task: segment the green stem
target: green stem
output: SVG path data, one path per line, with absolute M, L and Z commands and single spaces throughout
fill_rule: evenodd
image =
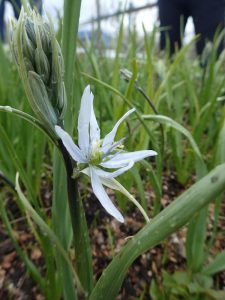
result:
M 53 144 L 55 140 L 55 135 L 51 135 L 53 134 L 47 130 L 46 129 L 40 121 L 34 117 L 29 114 L 26 113 L 22 111 L 17 109 L 10 106 L 1 106 L 0 104 L 0 111 L 9 113 L 25 120 L 40 130 L 49 137 L 52 140 Z
M 63 156 L 64 161 L 66 169 L 67 177 L 67 184 L 68 198 L 73 231 L 74 237 L 74 243 L 76 259 L 76 267 L 79 278 L 82 285 L 86 292 L 89 294 L 93 288 L 93 276 L 92 263 L 90 242 L 88 233 L 88 229 L 82 202 L 79 195 L 78 186 L 78 179 L 73 177 L 73 164 L 69 154 L 64 146 L 60 140 L 59 144 L 59 148 Z
M 157 115 L 159 115 L 159 113 L 155 105 L 152 100 L 148 97 L 144 90 L 137 84 L 135 86 L 136 88 L 140 93 L 146 100 L 151 108 L 152 108 L 153 112 Z M 161 142 L 161 146 L 162 154 L 164 154 L 164 149 L 165 151 L 164 146 L 165 146 L 164 135 L 164 129 L 162 125 L 163 124 L 158 125 L 160 126 L 161 135 L 162 139 Z

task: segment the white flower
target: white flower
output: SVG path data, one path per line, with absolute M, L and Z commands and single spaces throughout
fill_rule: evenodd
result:
M 93 108 L 93 99 L 94 97 L 90 90 L 90 86 L 87 86 L 84 91 L 82 98 L 78 120 L 78 143 L 79 147 L 74 143 L 70 135 L 59 126 L 55 126 L 55 130 L 67 150 L 73 159 L 79 164 L 86 164 L 89 166 L 81 171 L 91 178 L 91 183 L 94 193 L 102 205 L 107 211 L 111 215 L 121 222 L 124 222 L 124 218 L 111 201 L 103 187 L 103 184 L 109 186 L 115 186 L 114 178 L 120 175 L 132 167 L 134 163 L 147 157 L 157 155 L 156 151 L 148 150 L 129 152 L 125 152 L 120 149 L 122 144 L 123 139 L 117 142 L 113 142 L 119 126 L 135 109 L 130 110 L 121 117 L 115 125 L 111 132 L 106 135 L 104 139 L 100 140 L 100 131 Z M 112 172 L 108 172 L 101 168 L 110 169 L 118 169 Z

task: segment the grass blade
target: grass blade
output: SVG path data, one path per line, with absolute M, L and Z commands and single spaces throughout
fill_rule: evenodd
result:
M 81 4 L 81 0 L 65 0 L 64 3 L 63 30 L 62 28 L 62 51 L 64 60 L 65 68 L 65 77 L 64 79 L 66 90 L 68 101 L 68 107 L 66 115 L 66 124 L 71 131 L 72 126 L 68 124 L 71 123 L 73 109 L 74 109 L 72 101 L 72 94 L 74 77 L 75 65 L 76 42 L 79 22 L 80 10 Z
M 190 132 L 181 125 L 172 119 L 166 116 L 160 115 L 142 115 L 143 119 L 157 121 L 161 123 L 171 127 L 182 133 L 189 141 L 195 153 L 198 157 L 201 161 L 202 160 L 202 156 L 198 147 Z
M 217 273 L 225 270 L 225 250 L 224 250 L 215 257 L 214 260 L 203 269 L 203 273 L 207 275 L 213 275 Z

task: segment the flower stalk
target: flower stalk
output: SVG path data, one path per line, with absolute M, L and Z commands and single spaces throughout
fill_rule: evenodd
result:
M 80 281 L 87 294 L 90 293 L 93 287 L 93 274 L 91 253 L 90 242 L 88 234 L 88 230 L 83 206 L 82 202 L 80 198 L 78 187 L 78 178 L 73 177 L 73 163 L 69 154 L 67 150 L 64 146 L 61 141 L 59 141 L 58 148 L 62 154 L 66 170 L 67 178 L 67 187 L 69 206 L 74 238 L 74 243 L 76 259 L 75 261 L 77 273 L 78 273 Z

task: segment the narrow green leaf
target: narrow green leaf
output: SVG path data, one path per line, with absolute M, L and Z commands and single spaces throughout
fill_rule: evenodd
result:
M 216 256 L 213 261 L 206 266 L 203 270 L 203 273 L 207 275 L 213 275 L 219 272 L 221 272 L 225 270 L 225 250 L 224 250 Z
M 70 132 L 72 126 L 70 125 L 72 117 L 73 106 L 72 99 L 72 93 L 74 77 L 75 63 L 76 44 L 77 36 L 79 21 L 80 14 L 81 0 L 65 0 L 64 3 L 63 29 L 62 42 L 62 51 L 64 60 L 65 68 L 65 84 L 68 101 L 68 107 L 66 115 L 66 126 Z
M 204 262 L 205 254 L 205 241 L 207 222 L 208 209 L 209 208 L 205 207 L 199 213 L 190 223 L 188 229 L 186 240 L 186 244 L 187 258 L 188 266 L 191 270 L 191 271 L 196 273 L 196 272 L 200 271 L 201 268 Z
M 205 293 L 210 296 L 211 299 L 218 300 L 224 300 L 225 298 L 225 291 L 219 290 L 207 289 L 209 290 L 205 290 Z
M 161 176 L 157 174 L 156 173 L 151 164 L 147 161 L 146 160 L 142 160 L 140 163 L 144 166 L 146 171 L 148 174 L 150 178 L 150 181 L 155 193 L 154 205 L 153 210 L 153 216 L 157 215 L 160 212 L 161 204 L 162 191 Z
M 141 202 L 141 204 L 145 211 L 147 212 L 147 201 L 145 195 L 145 191 L 143 182 L 138 170 L 136 166 L 131 169 L 131 172 L 135 180 L 137 187 L 138 192 Z
M 155 94 L 155 100 L 157 101 L 158 99 L 161 95 L 164 89 L 165 85 L 169 82 L 170 82 L 170 79 L 173 74 L 177 69 L 177 68 L 181 62 L 187 52 L 190 48 L 195 42 L 197 38 L 196 39 L 196 35 L 192 40 L 177 53 L 173 62 L 167 72 L 166 75 L 160 85 Z
M 20 172 L 23 183 L 26 187 L 28 191 L 30 199 L 35 206 L 36 209 L 39 209 L 39 205 L 37 201 L 36 196 L 34 193 L 33 187 L 32 187 L 30 179 L 26 172 L 14 148 L 12 143 L 9 139 L 7 134 L 6 134 L 5 130 L 1 124 L 0 125 L 0 134 L 1 140 L 4 144 L 6 148 L 8 155 L 16 170 L 17 170 Z
M 28 122 L 44 132 L 45 134 L 46 132 L 46 131 L 42 125 L 39 120 L 32 116 L 20 110 L 14 108 L 10 106 L 0 106 L 0 111 L 4 112 L 11 113 L 11 114 L 26 120 Z
M 190 132 L 185 128 L 181 125 L 172 119 L 166 116 L 162 115 L 142 115 L 143 119 L 148 120 L 157 121 L 161 123 L 171 127 L 182 133 L 189 141 L 196 155 L 202 160 L 202 156 L 198 147 Z
M 216 163 L 220 163 L 225 162 L 225 117 L 224 115 L 224 120 L 222 124 L 222 126 L 220 132 L 218 136 L 218 140 L 216 149 L 216 153 L 215 157 Z

